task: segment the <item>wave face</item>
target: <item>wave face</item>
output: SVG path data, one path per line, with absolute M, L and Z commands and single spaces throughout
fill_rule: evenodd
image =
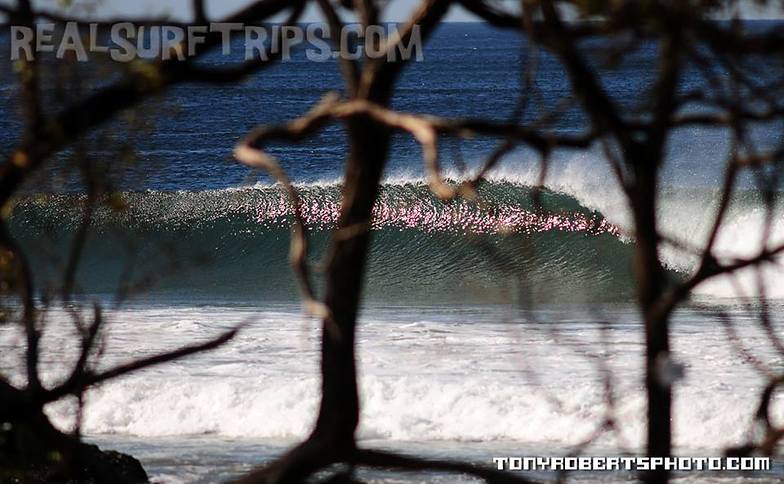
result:
M 366 293 L 369 298 L 393 302 L 421 300 L 493 302 L 517 301 L 520 296 L 538 302 L 573 302 L 628 299 L 631 295 L 630 245 L 621 239 L 619 229 L 598 212 L 586 208 L 571 196 L 544 190 L 537 205 L 531 189 L 517 183 L 500 181 L 485 184 L 480 190 L 480 202 L 456 201 L 447 204 L 434 198 L 421 180 L 384 183 L 374 211 L 372 251 Z M 251 188 L 192 192 L 140 192 L 119 194 L 97 207 L 77 279 L 82 292 L 111 295 L 122 282 L 155 294 L 267 300 L 286 300 L 297 297 L 296 286 L 287 261 L 292 209 L 278 186 L 259 186 Z M 42 275 L 38 285 L 54 287 L 62 273 L 70 243 L 79 229 L 84 196 L 55 194 L 20 199 L 11 215 L 11 230 L 34 251 L 33 263 Z M 339 216 L 340 185 L 336 183 L 300 185 L 301 207 L 313 243 L 312 256 L 314 263 L 322 261 L 329 235 Z

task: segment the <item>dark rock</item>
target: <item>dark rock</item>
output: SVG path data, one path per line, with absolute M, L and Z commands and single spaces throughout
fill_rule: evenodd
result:
M 114 451 L 102 451 L 97 446 L 89 444 L 81 444 L 78 460 L 79 470 L 83 478 L 98 483 L 135 484 L 148 482 L 149 479 L 140 462 L 132 456 Z
M 5 422 L 0 425 L 0 484 L 9 483 L 75 482 L 96 483 L 129 484 L 149 482 L 148 476 L 138 460 L 131 456 L 114 451 L 103 451 L 96 446 L 78 441 L 72 436 L 63 433 L 53 427 L 42 413 L 33 413 L 12 422 Z

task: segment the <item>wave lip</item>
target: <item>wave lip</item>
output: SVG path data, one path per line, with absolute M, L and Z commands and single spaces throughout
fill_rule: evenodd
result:
M 388 227 L 420 230 L 424 232 L 461 232 L 475 234 L 533 233 L 555 230 L 567 232 L 584 232 L 596 235 L 603 233 L 620 236 L 620 230 L 598 214 L 584 211 L 561 211 L 555 212 L 531 206 L 521 206 L 519 198 L 518 203 L 500 202 L 491 198 L 483 198 L 483 203 L 478 205 L 462 200 L 444 203 L 431 196 L 425 184 L 408 182 L 396 185 L 385 185 L 379 200 L 374 206 L 371 228 L 378 231 Z M 304 193 L 299 209 L 301 215 L 308 226 L 321 229 L 334 227 L 338 222 L 340 211 L 340 203 L 328 197 L 320 198 L 307 190 L 300 190 Z M 262 225 L 275 220 L 285 219 L 293 215 L 293 205 L 282 196 L 264 198 L 258 208 L 258 220 Z M 488 189 L 489 195 L 494 191 L 525 197 L 531 197 L 530 189 L 509 184 Z M 337 190 L 340 185 L 336 184 L 329 188 Z M 519 193 L 513 194 L 516 189 Z

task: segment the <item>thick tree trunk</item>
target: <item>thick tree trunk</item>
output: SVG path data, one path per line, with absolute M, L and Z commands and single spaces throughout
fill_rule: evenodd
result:
M 355 335 L 365 269 L 370 240 L 369 226 L 389 147 L 389 131 L 367 118 L 355 118 L 348 122 L 350 149 L 345 176 L 341 217 L 338 230 L 334 234 L 326 276 L 325 304 L 329 308 L 331 317 L 323 321 L 321 357 L 322 397 L 316 426 L 309 438 L 271 466 L 252 472 L 238 482 L 244 483 L 299 483 L 314 472 L 332 463 L 353 461 L 356 449 L 354 436 L 359 420 L 359 399 L 356 374 Z
M 658 304 L 665 289 L 664 271 L 658 257 L 658 236 L 656 214 L 657 166 L 655 155 L 646 157 L 641 151 L 635 165 L 635 184 L 632 202 L 636 231 L 635 267 L 638 289 L 638 297 L 645 328 L 646 353 L 645 358 L 645 382 L 648 400 L 647 413 L 647 452 L 650 457 L 669 457 L 671 453 L 671 386 L 662 372 L 662 367 L 669 359 L 669 314 L 658 311 Z M 648 482 L 654 483 L 667 482 L 670 473 L 662 468 L 648 473 L 643 477 Z
M 331 312 L 332 320 L 324 321 L 322 343 L 322 398 L 319 416 L 314 434 L 328 438 L 340 446 L 345 445 L 353 450 L 354 434 L 359 418 L 359 405 L 355 361 L 355 337 L 356 323 L 370 238 L 369 228 L 372 212 L 388 151 L 389 137 L 387 129 L 377 125 L 369 119 L 355 119 L 348 124 L 351 149 L 346 170 L 340 227 L 334 238 L 326 282 L 327 290 L 325 302 Z
M 341 218 L 332 239 L 326 276 L 326 291 L 324 302 L 330 313 L 322 325 L 321 369 L 322 381 L 320 410 L 315 428 L 307 440 L 270 466 L 252 472 L 239 481 L 243 483 L 273 482 L 277 483 L 300 482 L 317 470 L 336 462 L 353 462 L 356 457 L 355 432 L 359 422 L 360 407 L 356 367 L 355 336 L 365 270 L 371 237 L 370 230 L 373 209 L 378 193 L 388 154 L 390 141 L 390 129 L 365 116 L 356 116 L 347 121 L 350 150 L 347 161 L 342 196 Z M 369 64 L 365 66 L 356 97 L 386 107 L 392 96 L 395 82 L 405 61 L 378 63 L 366 58 Z M 449 8 L 450 2 L 446 0 L 432 0 L 422 4 L 412 20 L 420 29 L 422 38 L 426 38 Z

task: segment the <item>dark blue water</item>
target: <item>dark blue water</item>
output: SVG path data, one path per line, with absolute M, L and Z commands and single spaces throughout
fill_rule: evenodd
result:
M 306 112 L 328 91 L 342 91 L 342 82 L 335 62 L 318 63 L 307 60 L 302 49 L 293 58 L 253 76 L 241 84 L 229 86 L 183 85 L 174 87 L 163 96 L 154 98 L 94 135 L 87 149 L 92 156 L 110 163 L 118 190 L 199 190 L 237 186 L 251 181 L 248 171 L 230 158 L 233 145 L 256 125 L 285 122 Z M 530 50 L 515 33 L 496 30 L 479 23 L 442 25 L 425 47 L 424 61 L 411 63 L 400 80 L 393 103 L 395 109 L 452 117 L 478 117 L 499 121 L 508 120 L 513 113 L 521 91 L 521 68 L 529 64 Z M 608 47 L 595 41 L 586 45 L 586 53 L 596 54 L 595 66 L 601 69 L 604 87 L 621 106 L 644 104 L 657 67 L 657 45 L 647 41 L 616 66 L 608 68 L 597 59 Z M 339 125 L 333 125 L 300 145 L 273 148 L 295 181 L 334 179 L 340 175 L 347 144 Z M 675 139 L 672 148 L 681 183 L 712 185 L 718 172 L 705 166 L 726 147 L 725 133 L 702 129 Z M 540 52 L 535 82 L 538 93 L 530 102 L 523 119 L 532 120 L 570 95 L 570 86 L 559 64 L 546 52 Z M 16 143 L 19 124 L 8 62 L 0 77 L 5 95 L 0 103 L 0 144 L 7 150 Z M 408 137 L 398 136 L 391 152 L 388 173 L 421 173 L 419 147 Z M 462 157 L 475 163 L 495 146 L 495 140 L 481 139 L 463 142 L 458 154 L 457 142 L 444 141 L 442 150 L 446 166 Z M 570 108 L 555 122 L 555 130 L 577 132 L 586 126 L 585 116 L 578 108 Z M 92 66 L 79 66 L 86 92 L 115 78 Z M 64 83 L 49 80 L 47 94 L 49 107 L 67 103 L 68 95 L 60 92 Z M 697 69 L 691 67 L 682 81 L 683 90 L 706 84 Z M 238 60 L 216 54 L 206 57 L 205 64 L 222 65 Z M 68 182 L 48 179 L 52 190 L 62 189 Z M 239 41 L 232 51 L 238 55 L 245 51 Z M 769 23 L 755 22 L 753 28 L 765 28 Z M 769 65 L 762 74 L 772 72 Z

